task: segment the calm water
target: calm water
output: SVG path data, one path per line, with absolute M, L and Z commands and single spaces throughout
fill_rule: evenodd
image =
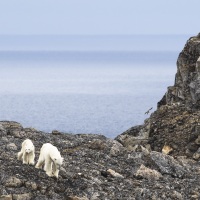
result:
M 149 117 L 143 113 L 152 107 L 155 111 L 157 102 L 162 98 L 168 86 L 173 84 L 176 70 L 176 60 L 179 52 L 166 50 L 158 51 L 141 50 L 137 51 L 131 48 L 126 51 L 122 48 L 116 51 L 109 49 L 103 51 L 99 49 L 82 51 L 82 49 L 75 49 L 45 50 L 40 47 L 37 51 L 34 46 L 33 50 L 17 49 L 8 45 L 9 48 L 0 51 L 0 120 L 12 120 L 20 122 L 25 127 L 32 127 L 49 132 L 54 129 L 66 132 L 77 133 L 94 133 L 103 134 L 112 138 L 134 125 L 142 124 L 144 119 Z

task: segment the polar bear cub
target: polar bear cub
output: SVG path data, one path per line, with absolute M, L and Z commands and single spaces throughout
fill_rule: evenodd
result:
M 45 170 L 47 175 L 51 177 L 52 176 L 54 176 L 58 178 L 58 174 L 63 161 L 63 159 L 60 154 L 60 153 L 56 147 L 49 143 L 44 143 L 40 151 L 40 155 L 37 163 L 35 167 L 38 168 L 42 168 L 42 167 L 44 163 L 44 170 Z
M 31 140 L 29 139 L 27 139 L 23 141 L 21 150 L 22 151 L 18 152 L 18 160 L 24 161 L 23 162 L 23 164 L 29 164 L 33 165 L 36 163 L 34 162 L 35 156 L 35 148 Z

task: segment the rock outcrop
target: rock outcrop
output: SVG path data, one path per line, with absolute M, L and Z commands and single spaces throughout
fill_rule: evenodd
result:
M 123 144 L 125 146 L 130 148 L 137 144 L 141 144 L 152 149 L 152 150 L 160 152 L 167 152 L 174 156 L 186 156 L 198 159 L 200 143 L 199 141 L 200 135 L 200 35 L 190 38 L 180 54 L 177 61 L 177 73 L 176 73 L 174 86 L 169 86 L 166 93 L 158 103 L 158 109 L 146 120 L 142 126 L 133 127 L 128 130 L 117 137 L 116 140 Z M 169 150 L 162 149 L 167 147 Z
M 200 35 L 199 35 L 195 37 L 191 37 L 187 42 L 184 48 L 180 54 L 177 61 L 177 73 L 176 73 L 174 86 L 170 86 L 167 91 L 163 98 L 158 104 L 159 107 L 166 104 L 170 105 L 174 103 L 181 103 L 186 105 L 186 106 L 199 108 L 200 102 Z
M 0 122 L 0 200 L 27 200 L 31 199 L 40 200 L 94 200 L 117 199 L 121 200 L 144 199 L 200 199 L 200 164 L 196 161 L 182 157 L 173 158 L 172 156 L 149 150 L 141 145 L 137 145 L 133 148 L 128 149 L 115 140 L 109 139 L 102 135 L 84 134 L 75 135 L 53 131 L 51 134 L 41 132 L 31 128 L 23 128 L 19 123 L 13 122 Z M 20 151 L 22 141 L 28 138 L 32 140 L 36 149 L 36 161 L 39 156 L 39 151 L 43 143 L 49 142 L 58 147 L 64 159 L 64 163 L 59 174 L 58 179 L 47 176 L 43 170 L 37 169 L 31 165 L 23 165 L 22 162 L 17 160 L 17 152 Z

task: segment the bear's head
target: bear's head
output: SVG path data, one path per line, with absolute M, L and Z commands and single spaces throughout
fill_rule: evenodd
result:
M 32 152 L 34 150 L 34 146 L 32 145 L 33 146 L 27 145 L 25 147 L 25 152 L 28 153 Z
M 63 162 L 63 157 L 59 156 L 61 157 L 53 157 L 53 159 L 52 159 L 55 166 L 53 166 L 57 168 L 56 169 L 60 170 L 60 168 Z

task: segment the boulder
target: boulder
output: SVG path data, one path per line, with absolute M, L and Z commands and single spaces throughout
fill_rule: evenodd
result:
M 168 174 L 174 177 L 177 177 L 182 178 L 182 177 L 187 175 L 187 170 L 182 166 L 172 157 L 171 156 L 162 154 L 158 152 L 153 151 L 150 153 L 150 157 L 154 163 L 158 168 L 162 175 L 163 174 Z

